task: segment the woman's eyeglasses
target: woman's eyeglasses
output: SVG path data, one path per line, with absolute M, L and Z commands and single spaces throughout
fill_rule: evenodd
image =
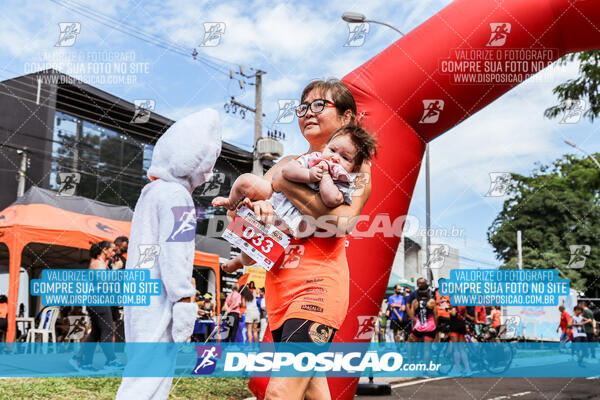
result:
M 314 113 L 321 113 L 329 103 L 331 107 L 336 107 L 335 103 L 326 99 L 317 99 L 309 103 L 303 103 L 297 106 L 295 109 L 296 114 L 298 118 L 305 116 L 309 108 Z

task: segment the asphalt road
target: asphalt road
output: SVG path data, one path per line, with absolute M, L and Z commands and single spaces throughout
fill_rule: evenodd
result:
M 600 378 L 443 378 L 422 380 L 392 385 L 392 396 L 357 396 L 361 400 L 376 399 L 447 400 L 530 400 L 536 399 L 549 400 L 571 400 L 600 399 Z

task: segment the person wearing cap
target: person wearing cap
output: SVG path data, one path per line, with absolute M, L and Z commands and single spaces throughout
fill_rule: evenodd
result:
M 211 320 L 214 315 L 214 307 L 212 303 L 212 297 L 210 293 L 206 293 L 201 301 L 198 302 L 199 307 L 198 311 L 198 315 L 200 319 L 205 320 Z

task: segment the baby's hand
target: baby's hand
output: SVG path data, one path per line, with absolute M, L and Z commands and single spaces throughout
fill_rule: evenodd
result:
M 323 175 L 323 170 L 320 164 L 318 165 L 310 168 L 309 171 L 309 181 L 312 182 L 317 182 L 321 180 Z
M 229 210 L 233 210 L 236 208 L 229 202 L 231 201 L 227 198 L 223 197 L 218 196 L 220 197 L 215 197 L 212 201 L 212 206 L 215 207 L 224 207 Z
M 329 166 L 326 161 L 322 161 L 315 167 L 320 167 L 323 172 L 323 174 L 328 174 L 329 172 Z

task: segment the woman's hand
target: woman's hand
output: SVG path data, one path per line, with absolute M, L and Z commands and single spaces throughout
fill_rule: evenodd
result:
M 247 198 L 241 203 L 253 211 L 257 219 L 264 224 L 272 224 L 274 219 L 274 210 L 272 205 L 269 201 L 265 200 L 260 200 L 252 202 L 250 199 Z

